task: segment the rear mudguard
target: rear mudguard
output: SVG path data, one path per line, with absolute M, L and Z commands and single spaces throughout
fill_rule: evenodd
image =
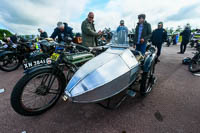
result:
M 67 82 L 66 81 L 66 79 L 64 74 L 60 69 L 56 68 L 54 67 L 56 66 L 50 65 L 45 65 L 41 66 L 37 66 L 32 68 L 33 69 L 28 69 L 23 72 L 26 74 L 28 74 L 33 73 L 39 70 L 46 69 L 56 69 L 56 72 L 58 72 L 58 74 L 62 77 L 63 81 Z
M 153 54 L 149 54 L 145 59 L 144 62 L 142 70 L 143 68 L 143 72 L 148 72 L 150 70 L 152 63 L 156 63 L 156 55 L 154 52 Z

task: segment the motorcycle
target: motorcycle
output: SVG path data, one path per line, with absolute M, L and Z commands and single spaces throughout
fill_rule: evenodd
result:
M 35 66 L 33 64 L 38 62 L 30 62 L 28 64 L 30 67 L 24 72 L 25 74 L 17 83 L 14 88 L 11 95 L 11 104 L 14 110 L 18 113 L 22 115 L 30 116 L 37 115 L 41 114 L 53 107 L 63 93 L 66 85 L 71 78 L 74 73 L 85 63 L 105 49 L 103 48 L 95 48 L 92 50 L 86 47 L 82 46 L 78 44 L 71 43 L 66 45 L 58 44 L 56 45 L 59 46 L 51 56 L 45 60 L 39 65 Z M 34 100 L 31 95 L 35 95 L 37 99 L 41 99 L 33 106 L 29 106 L 30 99 Z
M 129 35 L 122 36 L 122 34 L 115 34 L 109 46 L 107 46 L 105 52 L 103 52 L 94 57 L 94 55 L 88 52 L 84 53 L 74 53 L 58 52 L 53 54 L 51 58 L 53 62 L 49 65 L 47 65 L 28 70 L 24 76 L 18 82 L 15 86 L 11 95 L 11 104 L 14 110 L 18 113 L 22 115 L 29 116 L 39 115 L 45 112 L 55 105 L 59 98 L 63 95 L 63 100 L 76 103 L 97 103 L 105 108 L 112 109 L 116 108 L 126 99 L 128 95 L 134 95 L 137 90 L 130 90 L 128 88 L 141 79 L 140 94 L 144 96 L 151 92 L 153 84 L 155 83 L 154 71 L 156 63 L 156 49 L 152 46 L 148 48 L 148 50 L 144 56 L 139 52 L 134 50 L 129 50 L 128 40 L 126 37 Z M 111 98 L 121 92 L 128 89 L 128 93 L 112 108 L 109 104 L 105 105 L 98 103 L 100 102 Z M 67 69 L 67 77 L 63 72 L 65 66 Z M 36 83 L 36 85 L 31 85 L 31 83 Z
M 46 49 L 44 48 L 48 48 L 44 46 L 46 45 L 44 41 L 36 42 L 33 41 L 29 42 L 23 42 L 19 41 L 18 44 L 15 44 L 16 47 L 13 49 L 8 49 L 8 48 L 3 50 L 0 54 L 0 69 L 4 71 L 9 72 L 13 71 L 19 68 L 21 66 L 19 65 L 25 64 L 28 62 L 36 60 L 43 60 L 49 57 L 52 52 L 55 49 Z
M 190 72 L 195 73 L 200 72 L 200 47 L 199 49 L 198 47 L 197 52 L 195 52 L 193 57 L 190 61 L 188 68 Z

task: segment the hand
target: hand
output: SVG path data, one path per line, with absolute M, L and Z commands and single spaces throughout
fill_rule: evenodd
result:
M 102 31 L 100 30 L 98 33 L 98 35 L 102 35 Z
M 136 49 L 136 45 L 133 45 L 133 48 Z
M 139 41 L 142 43 L 144 43 L 144 39 L 143 38 Z

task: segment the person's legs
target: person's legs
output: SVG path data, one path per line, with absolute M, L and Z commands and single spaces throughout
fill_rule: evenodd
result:
M 146 49 L 146 44 L 140 44 L 141 46 L 140 45 L 142 55 L 145 55 Z
M 184 47 L 182 52 L 185 53 L 187 46 L 188 42 L 184 42 Z
M 141 51 L 141 49 L 140 44 L 136 44 L 136 49 L 137 51 Z
M 158 49 L 157 53 L 157 57 L 159 57 L 161 53 L 162 44 L 157 44 L 157 51 Z
M 181 42 L 180 49 L 180 53 L 183 53 L 183 48 L 184 42 Z

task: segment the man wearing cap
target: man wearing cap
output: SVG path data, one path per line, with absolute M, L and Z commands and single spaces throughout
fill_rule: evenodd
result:
M 187 45 L 189 42 L 191 36 L 191 32 L 189 24 L 188 26 L 187 24 L 183 32 L 180 33 L 180 34 L 182 37 L 182 41 L 180 47 L 180 52 L 177 53 L 179 54 L 184 54 L 186 50 L 187 46 Z
M 158 24 L 158 28 L 154 30 L 152 34 L 151 39 L 153 45 L 156 46 L 158 51 L 157 52 L 157 61 L 160 62 L 160 60 L 158 59 L 161 53 L 162 46 L 163 42 L 167 39 L 167 33 L 165 29 L 163 27 L 163 22 L 159 22 Z
M 81 28 L 82 32 L 82 37 L 83 45 L 89 47 L 93 47 L 97 46 L 97 37 L 103 33 L 100 31 L 97 33 L 95 29 L 94 22 L 94 14 L 95 13 L 91 12 L 87 15 L 89 16 L 82 22 Z
M 58 37 L 58 42 L 61 43 L 59 42 L 64 42 L 66 36 L 67 37 L 71 37 L 73 40 L 73 31 L 72 33 L 73 29 L 70 27 L 69 27 L 67 23 L 59 22 L 57 24 L 57 28 L 55 28 L 53 33 L 52 34 L 50 38 L 56 39 L 54 38 Z
M 124 31 L 127 33 L 128 36 L 128 29 L 124 24 L 124 20 L 121 20 L 120 22 L 120 26 L 118 26 L 117 31 L 117 32 Z
M 46 32 L 40 28 L 38 28 L 38 32 L 40 32 L 40 39 L 48 38 L 48 36 L 47 32 Z
M 141 52 L 144 55 L 146 51 L 146 45 L 148 40 L 150 39 L 152 30 L 151 29 L 151 25 L 148 23 L 147 22 L 145 19 L 146 18 L 145 14 L 140 14 L 138 17 L 139 21 L 136 27 L 134 41 L 134 47 L 136 44 L 136 50 Z

